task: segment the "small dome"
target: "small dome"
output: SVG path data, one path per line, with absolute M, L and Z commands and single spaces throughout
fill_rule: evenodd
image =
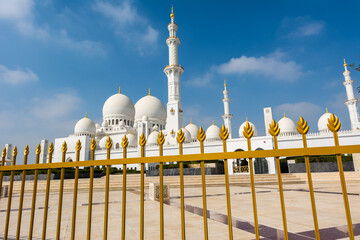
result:
M 187 143 L 191 142 L 192 138 L 190 132 L 185 128 L 181 128 L 181 130 L 182 130 L 184 134 L 185 140 L 184 142 Z
M 144 122 L 148 121 L 148 119 L 147 115 L 143 115 L 142 118 L 143 123 Z
M 99 145 L 99 147 L 102 149 L 106 149 L 106 144 L 108 137 L 109 136 L 105 136 L 100 140 Z
M 137 139 L 136 135 L 129 133 L 131 134 L 128 134 L 126 135 L 128 139 L 129 145 L 129 147 L 136 147 L 137 145 Z
M 239 137 L 244 137 L 243 132 L 247 122 L 246 120 L 244 123 L 243 122 L 239 128 Z M 254 137 L 258 136 L 258 134 L 257 130 L 255 126 L 252 122 L 249 122 L 250 126 L 251 126 L 254 133 L 253 136 Z
M 206 139 L 209 140 L 216 140 L 220 139 L 220 135 L 219 137 L 220 132 L 220 128 L 217 126 L 213 124 L 206 130 Z
M 153 131 L 153 133 L 152 131 L 148 137 L 147 142 L 148 145 L 153 145 L 158 144 L 157 141 L 159 133 L 158 131 Z
M 296 134 L 297 132 L 295 123 L 289 118 L 287 118 L 284 114 L 284 116 L 283 118 L 279 120 L 278 125 L 279 123 L 280 132 L 280 136 L 292 134 Z
M 329 130 L 327 126 L 328 122 L 329 117 L 330 118 L 332 113 L 327 112 L 321 116 L 318 121 L 318 131 L 321 132 L 328 132 Z
M 194 124 L 192 122 L 186 126 L 185 129 L 188 130 L 191 136 L 192 141 L 193 140 L 196 140 L 197 138 L 198 131 L 198 127 Z
M 166 120 L 166 109 L 162 102 L 157 98 L 153 96 L 149 95 L 147 95 L 139 100 L 135 105 L 135 121 L 140 120 L 142 120 L 142 118 L 145 114 L 149 119 L 150 120 L 160 120 L 165 122 Z
M 108 123 L 105 121 L 102 122 L 102 127 L 108 127 Z
M 135 110 L 134 105 L 130 98 L 123 94 L 119 93 L 117 93 L 108 98 L 104 104 L 103 109 L 103 117 L 110 116 L 120 116 L 129 118 L 133 119 L 135 114 Z
M 158 131 L 158 126 L 156 125 L 154 125 L 152 129 L 154 131 Z
M 125 126 L 125 123 L 122 119 L 119 123 L 119 125 L 121 128 Z
M 95 125 L 96 129 L 100 129 L 101 126 L 97 123 Z
M 77 134 L 95 134 L 96 132 L 96 128 L 95 124 L 90 118 L 86 117 L 85 117 L 81 119 L 76 123 L 74 130 L 74 133 Z

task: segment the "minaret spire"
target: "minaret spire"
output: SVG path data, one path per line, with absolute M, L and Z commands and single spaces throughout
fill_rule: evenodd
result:
M 224 80 L 224 88 L 223 92 L 224 96 L 223 100 L 224 106 L 224 115 L 222 116 L 223 118 L 225 127 L 228 128 L 229 133 L 229 137 L 231 140 L 232 136 L 232 131 L 231 124 L 232 114 L 230 114 L 229 105 L 230 99 L 228 95 L 227 84 L 226 85 L 226 80 Z
M 358 109 L 358 104 L 360 100 L 355 98 L 355 96 L 353 86 L 353 80 L 351 79 L 350 72 L 347 68 L 347 64 L 344 58 L 344 67 L 345 71 L 343 73 L 345 80 L 343 83 L 346 89 L 347 97 L 347 101 L 345 101 L 346 106 L 347 105 L 349 112 L 350 119 L 351 125 L 351 130 L 353 130 L 360 129 L 360 119 Z
M 168 79 L 168 93 L 167 114 L 166 129 L 167 133 L 176 132 L 180 129 L 183 123 L 183 112 L 182 108 L 181 99 L 180 78 L 184 70 L 182 66 L 178 62 L 178 47 L 180 43 L 180 40 L 177 36 L 178 25 L 174 21 L 175 16 L 172 5 L 170 17 L 172 21 L 168 25 L 169 36 L 166 41 L 169 49 L 169 64 L 165 67 L 164 72 Z

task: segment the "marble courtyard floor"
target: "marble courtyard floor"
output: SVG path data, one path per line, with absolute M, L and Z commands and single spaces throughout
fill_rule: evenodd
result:
M 340 183 L 336 172 L 326 174 L 313 174 L 315 195 L 321 239 L 346 239 L 347 226 Z M 289 235 L 289 239 L 315 239 L 312 215 L 306 175 L 300 174 L 288 176 L 284 173 L 284 192 Z M 276 175 L 264 175 L 256 178 L 256 192 L 260 237 L 264 239 L 283 239 L 281 211 Z M 255 239 L 253 223 L 253 214 L 250 187 L 248 181 L 248 176 L 230 176 L 231 205 L 234 239 Z M 207 184 L 206 192 L 207 198 L 209 239 L 228 239 L 227 213 L 224 180 L 224 176 L 206 176 Z M 201 176 L 185 176 L 186 230 L 186 239 L 203 239 L 202 199 Z M 139 239 L 140 214 L 140 202 L 139 175 L 128 175 L 128 179 L 126 215 L 126 239 Z M 165 182 L 169 182 L 171 187 L 171 199 L 164 207 L 165 239 L 180 239 L 180 192 L 178 186 L 178 177 L 164 177 Z M 110 176 L 110 194 L 108 239 L 120 239 L 122 202 L 121 175 Z M 346 173 L 347 187 L 353 225 L 356 239 L 360 239 L 360 173 Z M 103 234 L 104 190 L 104 178 L 94 179 L 93 215 L 92 220 L 92 239 L 102 239 Z M 79 179 L 79 189 L 77 205 L 76 239 L 86 239 L 88 202 L 88 179 Z M 159 239 L 159 202 L 148 200 L 148 187 L 146 187 L 145 210 L 145 239 Z M 61 234 L 61 239 L 70 239 L 73 195 L 72 190 L 73 180 L 65 180 L 65 188 L 63 199 Z M 47 239 L 55 239 L 58 205 L 58 188 L 59 180 L 51 180 L 50 203 L 48 216 Z M 36 205 L 34 232 L 34 239 L 41 239 L 43 220 L 43 214 L 45 181 L 39 181 Z M 27 181 L 24 202 L 21 230 L 22 239 L 27 239 L 31 207 L 32 191 L 32 181 Z M 15 239 L 19 202 L 19 182 L 15 182 L 10 221 L 9 239 Z M 0 198 L 0 240 L 3 236 L 7 202 L 7 198 Z M 146 177 L 146 186 L 151 182 L 158 182 L 158 177 Z

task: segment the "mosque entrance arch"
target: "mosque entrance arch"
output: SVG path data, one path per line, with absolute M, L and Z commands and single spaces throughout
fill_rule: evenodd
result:
M 249 171 L 248 160 L 245 158 L 238 158 L 240 159 L 236 159 L 233 163 L 233 173 L 248 173 Z M 236 149 L 235 152 L 241 151 L 245 151 L 242 149 Z
M 255 158 L 254 162 L 254 166 L 255 174 L 268 174 L 269 172 L 268 167 L 268 163 L 266 159 L 267 158 Z M 264 150 L 261 148 L 257 148 L 255 151 Z

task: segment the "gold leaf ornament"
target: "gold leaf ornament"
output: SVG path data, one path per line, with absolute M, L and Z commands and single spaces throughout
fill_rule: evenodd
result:
M 41 153 L 41 147 L 39 143 L 36 148 L 36 151 L 35 152 L 37 155 Z
M 54 149 L 54 146 L 52 142 L 51 142 L 49 146 L 48 152 L 49 154 L 53 153 Z
M 127 148 L 128 144 L 129 144 L 128 139 L 125 134 L 122 139 L 122 146 L 123 148 Z
M 6 148 L 4 146 L 2 153 L 2 157 L 3 159 L 6 155 Z
M 337 117 L 333 114 L 331 114 L 330 118 L 328 120 L 328 125 L 327 123 L 328 129 L 332 132 L 338 132 L 341 128 L 341 122 L 340 122 L 338 117 Z
M 61 150 L 64 154 L 67 150 L 67 145 L 65 141 L 64 142 L 62 146 Z
M 224 124 L 223 124 L 220 130 L 220 131 L 219 135 L 222 140 L 227 140 L 229 136 L 229 134 L 228 130 L 225 126 Z
M 278 123 L 275 122 L 275 120 L 272 120 L 271 124 L 269 124 L 269 132 L 273 137 L 274 135 L 274 137 L 279 135 L 280 131 L 280 129 Z
M 139 145 L 142 147 L 144 147 L 146 143 L 146 139 L 143 133 L 142 133 L 139 140 Z
M 28 156 L 29 152 L 29 147 L 27 144 L 24 150 L 24 156 Z
M 163 133 L 162 132 L 161 130 L 158 136 L 157 141 L 159 145 L 163 145 L 165 141 L 165 138 Z
M 13 156 L 17 156 L 18 150 L 17 152 L 17 147 L 15 146 L 13 150 L 12 156 L 13 154 Z
M 197 139 L 201 142 L 204 142 L 206 138 L 205 132 L 203 128 L 201 126 L 198 131 Z
M 91 150 L 95 150 L 96 146 L 96 142 L 94 138 L 93 137 L 91 141 L 90 148 Z
M 110 149 L 112 146 L 112 141 L 110 137 L 108 137 L 106 141 L 106 149 Z
M 177 134 L 177 138 L 176 138 L 178 143 L 180 143 L 180 144 L 184 142 L 185 140 L 185 136 L 183 131 L 181 130 L 183 129 L 180 129 Z
M 245 138 L 249 139 L 253 136 L 254 132 L 252 128 L 252 127 L 248 121 L 246 121 L 246 123 L 244 127 L 243 134 Z
M 302 135 L 304 135 L 308 133 L 309 129 L 309 127 L 307 121 L 301 116 L 298 122 L 297 123 L 298 126 L 296 127 L 298 132 Z
M 82 147 L 81 144 L 80 140 L 78 140 L 76 144 L 76 148 L 75 146 L 76 151 L 80 151 Z

